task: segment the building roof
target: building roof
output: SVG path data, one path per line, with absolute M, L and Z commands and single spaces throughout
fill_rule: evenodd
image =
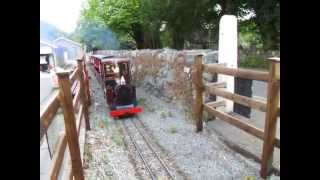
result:
M 64 37 L 60 37 L 56 39 L 52 42 L 56 43 L 58 41 L 65 41 L 75 45 L 78 46 L 82 47 L 82 44 L 79 43 L 71 40 Z
M 40 44 L 42 44 L 48 46 L 52 48 L 59 48 L 57 46 L 53 44 L 43 40 L 40 40 Z
M 52 48 L 48 47 L 40 47 L 40 55 L 49 54 L 53 54 L 53 52 Z

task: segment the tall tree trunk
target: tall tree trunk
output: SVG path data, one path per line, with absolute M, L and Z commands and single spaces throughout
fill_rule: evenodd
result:
M 221 5 L 221 13 L 220 15 L 222 16 L 226 14 L 232 14 L 232 4 L 231 0 L 222 0 Z
M 152 37 L 150 34 L 150 32 L 144 32 L 144 41 L 143 45 L 145 49 L 152 49 L 153 48 Z
M 184 43 L 185 39 L 184 39 L 183 35 L 179 34 L 179 33 L 178 31 L 174 31 L 173 34 L 173 48 L 176 49 L 180 50 L 184 48 Z
M 155 48 L 158 49 L 162 48 L 161 42 L 160 39 L 160 34 L 161 33 L 157 32 L 155 38 Z
M 160 37 L 160 33 L 158 29 L 160 28 L 157 28 L 157 30 L 153 32 L 153 48 L 156 49 L 160 49 L 161 47 Z
M 144 48 L 157 49 L 161 47 L 160 40 L 160 33 L 156 31 L 157 32 L 145 32 L 144 35 L 145 40 L 144 44 Z
M 263 49 L 268 50 L 277 50 L 279 49 L 280 37 L 279 33 L 276 30 L 275 32 L 275 27 L 273 27 L 271 23 L 269 26 L 271 27 L 266 28 L 266 25 L 261 23 L 257 23 L 258 26 L 262 35 L 263 43 Z
M 143 27 L 139 24 L 132 24 L 133 35 L 133 39 L 134 39 L 136 43 L 137 49 L 143 49 L 144 47 L 144 34 L 142 28 Z

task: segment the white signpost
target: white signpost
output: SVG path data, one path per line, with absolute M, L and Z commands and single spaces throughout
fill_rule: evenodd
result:
M 224 64 L 228 67 L 234 68 L 238 68 L 237 67 L 238 47 L 237 20 L 236 16 L 230 15 L 225 15 L 220 19 L 219 32 L 219 44 L 218 63 L 220 64 Z M 218 74 L 218 82 L 226 82 L 227 86 L 226 90 L 232 93 L 234 93 L 234 78 L 233 76 L 229 76 Z M 228 112 L 233 111 L 233 105 L 234 105 L 233 101 L 228 100 L 217 96 L 217 100 L 224 100 L 226 101 L 226 105 L 225 110 Z

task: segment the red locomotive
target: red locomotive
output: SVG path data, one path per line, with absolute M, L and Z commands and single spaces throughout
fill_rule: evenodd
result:
M 134 115 L 143 111 L 142 108 L 137 106 L 138 104 L 137 102 L 135 86 L 131 85 L 130 60 L 127 58 L 123 58 L 111 56 L 101 55 L 93 55 L 89 58 L 94 67 L 96 71 L 96 75 L 100 76 L 102 85 L 103 87 L 106 100 L 110 108 L 110 114 L 112 117 L 116 117 L 120 118 Z

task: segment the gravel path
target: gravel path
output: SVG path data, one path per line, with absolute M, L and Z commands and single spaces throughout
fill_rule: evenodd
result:
M 46 99 L 50 94 L 53 89 L 53 85 L 52 85 L 50 73 L 42 72 L 40 72 L 40 105 L 43 101 L 47 100 Z
M 205 127 L 203 132 L 199 133 L 195 133 L 195 126 L 190 121 L 186 121 L 183 112 L 177 108 L 177 105 L 167 103 L 153 96 L 141 89 L 137 89 L 137 97 L 143 98 L 145 109 L 145 111 L 140 118 L 151 132 L 160 145 L 167 151 L 170 152 L 170 156 L 174 159 L 183 172 L 187 174 L 188 179 L 242 179 L 253 176 L 256 179 L 260 179 L 259 171 L 260 165 L 253 161 L 254 160 L 247 159 L 231 150 L 221 142 L 217 135 L 213 132 L 208 132 Z

